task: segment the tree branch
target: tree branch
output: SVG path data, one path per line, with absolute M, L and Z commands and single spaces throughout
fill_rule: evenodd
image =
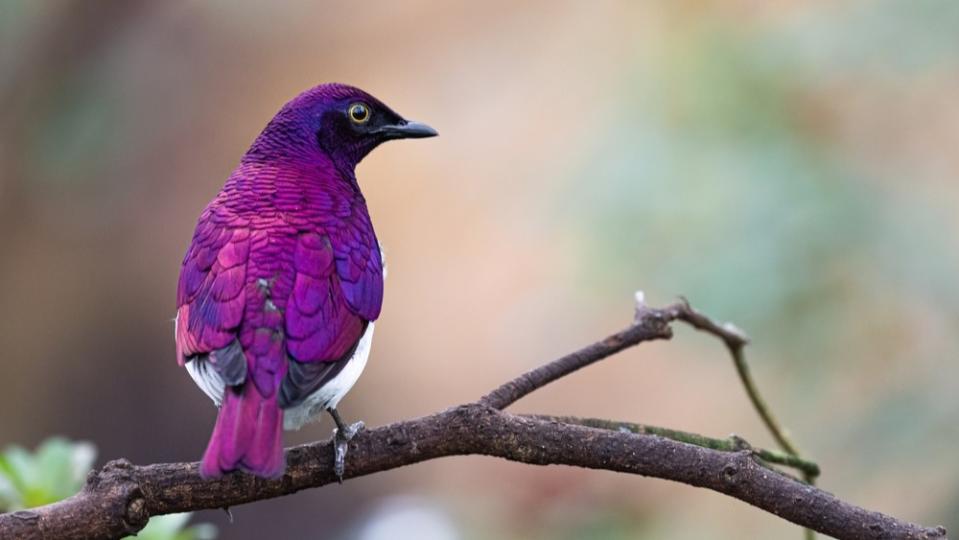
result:
M 815 478 L 821 473 L 818 464 L 798 457 L 791 454 L 758 448 L 754 448 L 740 436 L 732 435 L 726 439 L 717 439 L 689 432 L 667 428 L 635 423 L 592 418 L 581 418 L 569 416 L 534 415 L 523 415 L 529 417 L 562 423 L 579 425 L 601 429 L 620 431 L 624 430 L 634 433 L 651 434 L 681 442 L 707 448 L 729 452 L 748 450 L 753 451 L 755 456 L 764 462 L 788 467 L 796 469 L 806 476 Z
M 771 468 L 770 463 L 794 467 L 811 478 L 819 467 L 793 454 L 752 448 L 738 437 L 724 441 L 673 430 L 605 420 L 513 415 L 501 409 L 548 383 L 634 344 L 671 337 L 670 321 L 681 320 L 726 339 L 746 338 L 730 327 L 719 326 L 696 312 L 684 301 L 661 309 L 650 309 L 640 302 L 634 325 L 603 340 L 512 380 L 475 402 L 424 417 L 361 432 L 350 441 L 346 464 L 346 478 L 358 477 L 442 457 L 458 455 L 486 455 L 534 465 L 558 464 L 614 471 L 671 480 L 724 493 L 800 525 L 842 539 L 893 538 L 918 539 L 946 538 L 946 529 L 923 527 L 849 504 L 824 491 Z M 279 480 L 264 480 L 239 472 L 216 479 L 201 479 L 197 463 L 171 463 L 136 466 L 119 459 L 90 474 L 85 488 L 73 497 L 39 508 L 0 515 L 0 539 L 117 538 L 138 532 L 152 516 L 193 510 L 223 508 L 281 496 L 335 482 L 332 444 L 324 441 L 287 449 L 287 473 Z
M 661 309 L 648 309 L 642 301 L 642 293 L 637 293 L 637 305 L 635 322 L 631 326 L 604 339 L 523 374 L 497 388 L 480 399 L 479 403 L 501 410 L 536 390 L 562 377 L 632 346 L 647 341 L 672 338 L 672 330 L 668 323 L 679 318 L 679 313 L 685 304 L 678 303 Z

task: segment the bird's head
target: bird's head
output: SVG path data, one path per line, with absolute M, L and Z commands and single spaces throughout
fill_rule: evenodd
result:
M 245 159 L 260 160 L 308 159 L 312 157 L 323 156 L 330 158 L 339 168 L 347 168 L 350 172 L 374 148 L 385 141 L 406 138 L 420 138 L 436 136 L 437 132 L 425 124 L 406 120 L 376 98 L 357 88 L 341 84 L 331 83 L 317 86 L 302 93 L 284 106 L 262 132 L 248 152 Z

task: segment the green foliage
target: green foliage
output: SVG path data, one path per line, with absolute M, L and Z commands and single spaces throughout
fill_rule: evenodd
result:
M 139 540 L 211 540 L 217 537 L 216 527 L 211 524 L 199 524 L 185 529 L 191 513 L 181 513 L 158 516 L 151 519 L 148 524 L 135 538 Z
M 91 468 L 96 455 L 96 450 L 92 444 L 84 442 L 73 443 L 61 438 L 51 438 L 46 441 L 32 454 L 23 448 L 15 445 L 7 448 L 0 456 L 0 511 L 10 511 L 44 505 L 63 499 L 75 493 L 82 487 L 85 477 Z
M 667 56 L 636 62 L 627 97 L 615 112 L 619 120 L 576 175 L 591 181 L 574 183 L 558 215 L 569 224 L 568 215 L 580 216 L 587 241 L 584 268 L 593 273 L 600 260 L 604 279 L 593 281 L 618 293 L 646 283 L 655 304 L 682 292 L 702 310 L 735 321 L 755 335 L 800 352 L 807 363 L 833 357 L 847 322 L 864 309 L 883 313 L 886 307 L 874 291 L 892 289 L 912 299 L 920 297 L 953 314 L 959 310 L 959 297 L 953 284 L 957 262 L 951 237 L 935 232 L 948 229 L 949 216 L 923 201 L 912 201 L 900 191 L 881 189 L 877 173 L 842 151 L 835 100 L 823 87 L 847 85 L 849 66 L 817 60 L 817 24 L 780 32 L 745 31 L 722 20 L 685 25 L 672 39 Z M 930 2 L 898 3 L 897 14 Z M 846 42 L 834 43 L 824 55 L 847 50 Z M 959 9 L 949 9 L 938 16 L 958 21 Z M 845 31 L 835 31 L 832 39 L 857 41 Z M 938 39 L 923 38 L 931 43 L 956 39 L 951 33 Z M 935 54 L 914 52 L 930 64 Z M 859 76 L 869 81 L 872 73 L 861 66 Z M 916 26 L 932 16 L 913 15 Z M 791 362 L 789 354 L 779 354 L 774 361 Z M 901 57 L 910 46 L 894 47 Z M 903 324 L 890 315 L 890 326 Z M 864 58 L 853 65 L 870 65 Z
M 91 469 L 96 456 L 96 448 L 89 442 L 71 442 L 63 438 L 55 437 L 45 441 L 32 453 L 20 446 L 12 445 L 0 454 L 0 512 L 15 511 L 49 504 L 71 496 L 80 490 L 88 473 Z M 137 540 L 210 540 L 216 537 L 216 528 L 209 524 L 200 524 L 186 528 L 190 513 L 155 516 L 137 536 Z

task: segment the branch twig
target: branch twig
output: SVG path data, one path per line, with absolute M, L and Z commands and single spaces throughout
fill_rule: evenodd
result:
M 635 423 L 593 418 L 583 418 L 568 416 L 534 415 L 523 415 L 539 419 L 557 421 L 563 423 L 617 431 L 626 430 L 633 433 L 644 434 L 650 434 L 706 448 L 728 452 L 751 450 L 762 462 L 794 468 L 805 476 L 816 478 L 820 473 L 820 469 L 817 463 L 800 458 L 791 454 L 759 448 L 754 448 L 742 438 L 734 435 L 724 439 L 713 438 L 694 433 L 667 428 Z
M 743 349 L 748 343 L 748 339 L 743 332 L 730 323 L 720 324 L 692 308 L 686 299 L 663 308 L 656 309 L 646 306 L 642 292 L 637 292 L 635 321 L 633 325 L 596 343 L 532 370 L 502 385 L 480 399 L 480 403 L 499 409 L 504 409 L 530 393 L 558 379 L 622 350 L 646 341 L 672 338 L 670 323 L 678 320 L 686 323 L 698 330 L 706 332 L 719 338 L 728 347 L 741 381 L 751 402 L 774 438 L 783 450 L 796 458 L 800 458 L 799 452 L 765 402 L 752 378 L 744 358 Z M 814 478 L 818 473 L 809 476 Z
M 728 349 L 736 367 L 738 375 L 751 402 L 769 431 L 779 446 L 786 452 L 798 458 L 800 454 L 795 443 L 791 440 L 762 397 L 746 363 L 743 350 L 749 342 L 748 337 L 732 323 L 719 324 L 692 308 L 686 299 L 682 299 L 681 307 L 677 313 L 677 318 L 699 330 L 707 332 L 721 339 Z
M 811 476 L 816 464 L 773 451 L 752 449 L 739 438 L 725 441 L 659 428 L 599 420 L 511 415 L 501 409 L 554 380 L 630 346 L 646 341 L 671 337 L 670 321 L 681 320 L 720 336 L 736 334 L 729 329 L 714 324 L 682 302 L 657 310 L 640 305 L 634 325 L 597 343 L 527 373 L 499 387 L 480 400 L 424 417 L 361 432 L 350 441 L 345 478 L 363 476 L 436 458 L 457 455 L 486 455 L 534 465 L 558 464 L 613 471 L 667 479 L 727 494 L 795 523 L 841 539 L 893 538 L 916 539 L 945 539 L 945 528 L 928 528 L 860 508 L 769 467 L 768 462 L 791 466 Z M 151 516 L 204 509 L 222 508 L 285 495 L 335 482 L 332 443 L 325 441 L 288 449 L 286 474 L 279 480 L 264 480 L 238 472 L 216 479 L 200 478 L 197 463 L 170 463 L 135 466 L 124 460 L 111 461 L 102 470 L 91 473 L 83 490 L 71 498 L 39 508 L 0 515 L 0 539 L 116 538 L 138 532 Z
M 754 380 L 745 359 L 744 348 L 749 342 L 747 335 L 731 323 L 719 324 L 692 308 L 686 299 L 682 298 L 682 307 L 678 313 L 678 318 L 699 330 L 707 332 L 721 339 L 726 346 L 733 360 L 737 373 L 751 403 L 770 433 L 781 449 L 797 460 L 801 459 L 797 445 L 792 441 L 787 432 L 773 414 L 770 408 L 762 397 Z M 818 474 L 818 467 L 815 475 L 803 470 L 803 480 L 813 485 Z M 807 540 L 812 540 L 816 537 L 810 529 L 806 529 L 804 536 Z M 641 291 L 637 296 L 637 304 L 643 306 Z

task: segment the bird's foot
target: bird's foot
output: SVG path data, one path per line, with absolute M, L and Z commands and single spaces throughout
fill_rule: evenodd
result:
M 334 430 L 334 448 L 335 452 L 334 463 L 334 472 L 339 482 L 342 483 L 345 472 L 345 460 L 348 448 L 348 442 L 360 431 L 366 426 L 362 421 L 358 421 L 342 429 L 338 428 Z

